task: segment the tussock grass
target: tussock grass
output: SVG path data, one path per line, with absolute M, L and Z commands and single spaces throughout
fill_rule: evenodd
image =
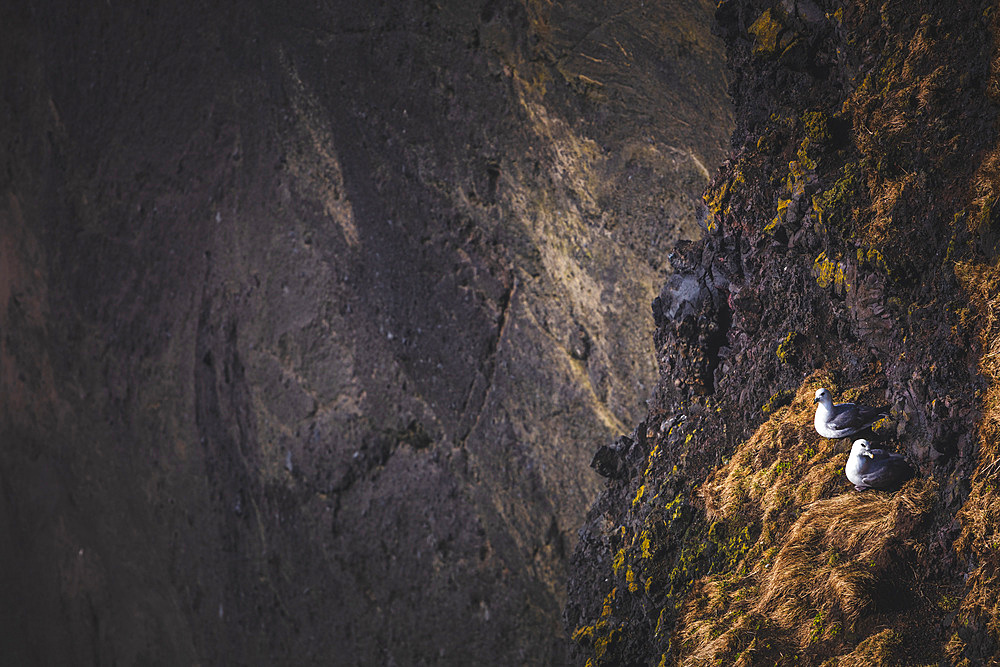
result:
M 985 628 L 995 642 L 1000 640 L 1000 503 L 997 498 L 1000 470 L 1000 257 L 993 262 L 960 262 L 955 264 L 955 274 L 975 308 L 981 354 L 977 368 L 989 385 L 982 399 L 982 414 L 978 429 L 978 462 L 971 481 L 971 491 L 959 514 L 962 531 L 955 543 L 960 562 L 973 563 L 976 567 L 967 575 L 965 596 L 958 607 L 958 622 Z M 970 230 L 977 233 L 996 223 L 994 208 L 1000 196 L 1000 145 L 996 145 L 984 155 L 971 185 L 971 215 L 966 216 Z M 995 101 L 1000 101 L 1000 17 L 993 11 L 991 23 L 993 47 L 986 93 Z M 945 650 L 954 665 L 971 665 L 964 640 L 954 633 Z
M 713 521 L 736 519 L 767 519 L 770 525 L 793 500 L 804 505 L 832 492 L 838 481 L 838 473 L 846 462 L 846 452 L 836 453 L 837 442 L 821 438 L 815 431 L 812 424 L 815 412 L 813 400 L 816 389 L 822 386 L 833 387 L 834 383 L 827 374 L 817 373 L 809 377 L 797 391 L 790 405 L 779 409 L 739 448 L 730 461 L 716 472 L 704 486 L 701 493 L 709 519 Z
M 963 528 L 955 547 L 964 560 L 972 557 L 977 565 L 967 580 L 968 592 L 959 609 L 959 617 L 983 619 L 989 632 L 996 638 L 1000 637 L 1000 514 L 1000 505 L 997 501 L 998 475 L 1000 471 L 1000 258 L 993 265 L 962 263 L 955 266 L 956 275 L 974 303 L 979 314 L 980 341 L 983 348 L 978 370 L 990 382 L 984 397 L 978 436 L 979 451 L 977 468 L 973 476 L 971 492 L 959 515 Z
M 937 487 L 931 480 L 913 480 L 896 494 L 851 491 L 842 471 L 847 455 L 842 443 L 820 438 L 813 429 L 813 394 L 819 386 L 836 387 L 829 377 L 817 372 L 803 383 L 790 405 L 777 411 L 714 475 L 701 491 L 709 518 L 716 523 L 755 525 L 760 535 L 732 570 L 701 579 L 683 609 L 676 646 L 681 664 L 755 664 L 790 661 L 810 645 L 823 643 L 826 653 L 853 650 L 844 640 L 845 630 L 854 629 L 859 619 L 878 610 L 881 595 L 892 595 L 892 582 L 906 572 L 906 562 L 919 547 L 907 539 L 933 505 Z M 858 664 L 875 651 L 877 634 L 854 649 Z M 855 399 L 863 397 L 864 388 L 841 393 Z
M 973 179 L 972 188 L 972 204 L 973 214 L 968 217 L 968 223 L 971 231 L 978 231 L 989 222 L 992 216 L 994 206 L 1000 196 L 1000 148 L 995 148 L 986 154 Z M 967 275 L 970 267 L 965 264 L 964 269 Z
M 954 77 L 952 70 L 940 64 L 941 43 L 936 38 L 935 18 L 926 13 L 915 30 L 904 30 L 891 35 L 883 50 L 883 59 L 880 65 L 868 74 L 847 100 L 847 107 L 851 109 L 855 144 L 866 165 L 868 204 L 858 200 L 853 203 L 854 218 L 866 221 L 852 230 L 866 246 L 880 248 L 884 255 L 891 257 L 906 250 L 904 244 L 896 244 L 895 252 L 887 253 L 895 238 L 910 224 L 909 207 L 900 205 L 927 192 L 926 178 L 907 167 L 924 141 L 923 136 L 934 127 L 944 99 L 948 99 Z M 885 4 L 875 3 L 862 9 L 863 13 L 885 11 Z M 940 160 L 949 154 L 947 147 L 934 156 Z
M 843 619 L 852 626 L 861 614 L 872 610 L 876 603 L 875 593 L 884 575 L 897 569 L 897 559 L 908 546 L 901 541 L 899 528 L 909 526 L 931 509 L 936 489 L 931 482 L 916 482 L 895 495 L 846 493 L 814 504 L 798 519 L 784 539 L 777 557 L 763 579 L 760 605 L 780 626 L 793 629 L 800 644 L 807 645 L 813 634 L 804 623 L 819 613 L 826 619 Z
M 823 667 L 893 667 L 903 664 L 900 654 L 902 639 L 895 630 L 888 628 L 874 634 L 860 643 L 851 653 L 833 659 L 824 663 Z

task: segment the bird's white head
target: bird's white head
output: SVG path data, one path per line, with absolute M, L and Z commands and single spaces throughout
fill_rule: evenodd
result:
M 825 388 L 819 388 L 815 394 L 814 403 L 819 403 L 823 405 L 828 408 L 828 409 L 832 407 L 832 398 L 830 392 Z
M 865 439 L 859 439 L 854 441 L 851 452 L 851 457 L 853 457 L 866 454 L 869 450 L 870 444 L 869 440 Z

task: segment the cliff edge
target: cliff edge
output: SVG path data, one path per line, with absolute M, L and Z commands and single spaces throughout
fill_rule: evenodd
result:
M 1000 73 L 996 6 L 984 3 L 899 3 L 723 0 L 716 9 L 717 29 L 726 42 L 737 121 L 730 153 L 704 196 L 710 211 L 705 239 L 679 245 L 671 259 L 676 272 L 653 303 L 660 381 L 647 417 L 632 432 L 598 451 L 594 465 L 609 480 L 591 511 L 576 551 L 565 618 L 581 664 L 983 664 L 1000 650 L 996 484 L 1000 400 L 997 309 L 1000 158 L 996 121 Z M 898 492 L 855 492 L 842 473 L 851 443 L 821 439 L 812 427 L 814 391 L 822 385 L 842 400 L 891 405 L 891 418 L 875 426 L 881 446 L 905 455 L 918 474 Z

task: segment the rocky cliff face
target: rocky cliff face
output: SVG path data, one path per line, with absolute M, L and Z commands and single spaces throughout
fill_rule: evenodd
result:
M 704 197 L 712 211 L 706 238 L 677 248 L 673 276 L 653 304 L 661 379 L 650 412 L 629 436 L 600 451 L 596 461 L 610 480 L 591 512 L 575 555 L 566 622 L 587 664 L 982 664 L 998 656 L 996 463 L 997 383 L 996 353 L 997 243 L 997 8 L 989 3 L 906 3 L 725 0 L 716 9 L 717 26 L 726 43 L 737 115 L 732 150 Z M 891 404 L 893 416 L 874 430 L 883 447 L 904 453 L 918 473 L 897 493 L 855 492 L 842 473 L 850 443 L 821 439 L 812 428 L 813 392 L 823 385 L 841 399 Z
M 0 207 L 0 598 L 3 655 L 14 664 L 100 663 L 551 664 L 565 661 L 568 647 L 560 620 L 567 560 L 599 480 L 588 467 L 594 443 L 608 441 L 643 417 L 657 375 L 648 305 L 670 273 L 668 254 L 678 240 L 697 238 L 697 204 L 731 132 L 720 45 L 710 34 L 711 6 L 481 0 L 476 2 L 190 3 L 5 3 L 1 9 Z

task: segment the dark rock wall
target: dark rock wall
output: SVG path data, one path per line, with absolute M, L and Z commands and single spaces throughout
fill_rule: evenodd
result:
M 598 483 L 588 466 L 595 443 L 609 441 L 642 416 L 657 375 L 647 306 L 671 270 L 666 255 L 678 239 L 697 237 L 697 201 L 731 131 L 721 59 L 706 4 L 488 2 L 278 4 L 8 3 L 3 6 L 0 206 L 0 584 L 3 654 L 14 663 L 554 664 L 567 658 L 561 621 L 567 559 Z

